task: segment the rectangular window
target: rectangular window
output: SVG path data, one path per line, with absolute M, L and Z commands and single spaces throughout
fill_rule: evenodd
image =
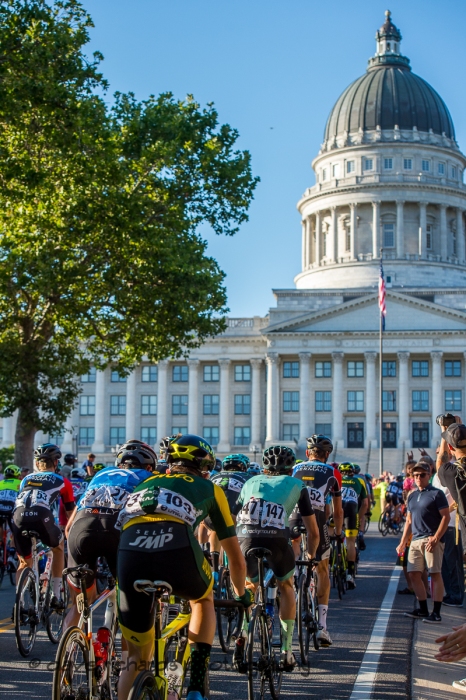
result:
M 204 415 L 219 415 L 219 395 L 217 394 L 215 395 L 204 395 L 203 400 L 203 411 Z
M 293 442 L 293 441 L 297 442 L 299 439 L 299 424 L 283 424 L 283 440 L 289 442 Z
M 157 432 L 156 427 L 141 427 L 141 440 L 146 443 L 150 445 L 155 445 L 157 438 Z
M 172 371 L 172 382 L 188 382 L 188 369 L 187 365 L 174 365 Z
M 234 402 L 235 410 L 235 415 L 250 415 L 251 409 L 251 394 L 242 394 L 240 395 L 235 395 L 234 399 L 235 403 Z
M 79 427 L 79 446 L 89 446 L 93 444 L 95 437 L 95 431 L 94 427 Z
M 364 391 L 347 391 L 347 408 L 348 412 L 364 411 Z
M 124 427 L 110 427 L 110 446 L 122 445 L 125 441 L 125 432 L 126 432 Z
M 396 361 L 383 361 L 382 364 L 382 376 L 385 377 L 396 377 Z
M 215 382 L 219 381 L 219 365 L 204 365 L 204 382 Z
M 451 376 L 460 377 L 461 375 L 461 362 L 458 360 L 450 361 L 452 360 L 446 360 L 444 364 L 445 377 L 453 377 Z
M 327 170 L 325 167 L 322 171 L 322 181 L 326 181 L 327 179 Z
M 330 412 L 332 409 L 331 395 L 331 391 L 315 391 L 315 410 L 318 412 Z
M 212 445 L 217 445 L 219 440 L 219 426 L 205 426 L 203 429 L 203 435 L 204 439 Z
M 427 250 L 432 250 L 432 225 L 427 223 L 426 228 L 426 244 Z
M 110 415 L 126 415 L 126 395 L 111 395 L 111 406 Z
M 462 394 L 461 390 L 445 390 L 445 412 L 462 411 Z
M 383 411 L 396 411 L 396 391 L 382 391 L 382 397 Z
M 451 178 L 453 179 L 457 179 L 457 170 L 456 166 L 452 166 L 451 169 Z
M 385 248 L 394 248 L 395 244 L 395 223 L 384 223 L 383 226 L 383 238 L 384 242 L 383 244 Z
M 430 447 L 429 440 L 429 423 L 423 422 L 417 422 L 412 425 L 413 442 L 412 440 L 413 449 L 414 448 Z
M 86 396 L 80 395 L 80 415 L 84 416 L 89 415 L 95 415 L 95 395 L 90 395 Z
M 126 381 L 126 376 L 124 376 L 120 375 L 118 371 L 114 370 L 111 373 L 111 381 L 112 383 L 116 383 L 120 382 L 125 383 Z
M 369 171 L 373 170 L 373 159 L 365 159 L 363 168 L 365 171 Z
M 425 172 L 429 172 L 430 170 L 430 161 L 428 160 L 422 160 L 422 171 Z
M 172 395 L 172 415 L 188 415 L 188 395 Z
M 354 172 L 355 170 L 355 162 L 353 161 L 348 161 L 347 164 L 347 172 L 348 174 Z
M 146 365 L 142 367 L 141 378 L 142 382 L 157 382 L 158 376 L 158 369 L 156 365 Z
M 384 169 L 387 170 L 392 170 L 393 168 L 393 159 L 391 158 L 385 158 L 384 161 Z
M 299 378 L 299 362 L 283 362 L 283 378 Z
M 339 164 L 334 164 L 332 167 L 332 174 L 334 178 L 340 177 L 339 176 Z
M 184 435 L 188 434 L 187 426 L 181 426 L 177 425 L 179 426 L 172 426 L 172 434 L 175 435 L 179 435 L 177 434 Z
M 326 377 L 332 377 L 332 365 L 330 361 L 316 361 L 315 366 L 315 377 L 319 378 Z
M 428 361 L 416 361 L 412 360 L 412 377 L 429 377 L 429 365 Z
M 86 383 L 95 383 L 96 381 L 96 369 L 95 367 L 91 367 L 88 372 L 88 373 L 81 376 L 81 382 Z
M 364 361 L 347 361 L 347 377 L 364 377 Z
M 283 412 L 299 412 L 299 392 L 297 391 L 289 392 L 291 391 L 283 391 Z
M 316 423 L 315 426 L 315 433 L 317 434 L 324 435 L 330 438 L 332 437 L 332 424 L 330 423 Z
M 141 415 L 157 415 L 157 395 L 141 395 Z
M 414 412 L 429 411 L 429 392 L 426 390 L 413 390 L 412 393 L 412 411 Z
M 445 164 L 443 163 L 439 163 L 438 166 L 438 174 L 440 175 L 444 175 L 445 173 Z
M 250 429 L 249 425 L 244 427 L 234 427 L 234 446 L 241 445 L 249 445 L 250 441 Z
M 235 365 L 235 371 L 234 369 L 235 377 L 235 382 L 247 382 L 251 381 L 251 368 L 249 364 L 244 364 L 242 365 Z
M 404 158 L 403 162 L 403 166 L 405 170 L 412 170 L 412 159 L 410 158 Z

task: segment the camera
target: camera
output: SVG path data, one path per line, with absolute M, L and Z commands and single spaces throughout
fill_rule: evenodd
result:
M 436 417 L 436 423 L 441 427 L 446 428 L 452 424 L 456 422 L 455 418 L 451 413 L 447 413 L 445 414 L 441 414 Z

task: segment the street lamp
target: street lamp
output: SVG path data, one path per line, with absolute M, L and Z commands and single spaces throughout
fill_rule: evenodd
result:
M 258 446 L 254 444 L 255 445 L 251 445 L 251 448 L 250 448 L 254 455 L 254 460 L 252 461 L 256 462 L 256 456 L 257 452 L 260 452 L 261 450 L 260 446 Z

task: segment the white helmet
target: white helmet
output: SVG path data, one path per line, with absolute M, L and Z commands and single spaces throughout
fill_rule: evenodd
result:
M 81 467 L 74 467 L 71 471 L 71 478 L 79 478 L 84 479 L 87 475 L 87 473 L 85 469 Z

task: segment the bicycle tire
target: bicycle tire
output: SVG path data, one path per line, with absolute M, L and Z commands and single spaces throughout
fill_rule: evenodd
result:
M 371 518 L 366 515 L 365 522 L 365 533 L 367 533 L 368 532 L 371 520 Z
M 265 619 L 262 613 L 262 606 L 257 604 L 251 615 L 248 629 L 247 652 L 248 680 L 248 700 L 262 700 L 265 696 L 265 689 L 268 684 L 266 659 L 268 655 L 268 650 L 266 646 L 268 638 Z
M 14 616 L 15 636 L 17 647 L 20 654 L 24 657 L 29 656 L 35 642 L 39 620 L 37 607 L 38 603 L 37 599 L 34 572 L 30 567 L 26 567 L 21 574 L 18 585 L 15 598 Z M 26 633 L 26 638 L 22 637 L 22 630 Z
M 234 634 L 241 627 L 241 621 L 238 620 L 239 614 L 239 609 L 223 608 L 216 608 L 217 622 L 217 630 L 220 645 L 224 653 L 229 653 L 231 644 Z M 233 599 L 232 589 L 229 570 L 223 566 L 219 572 L 218 595 L 218 599 L 223 600 L 229 600 Z
M 155 677 L 151 671 L 146 670 L 139 673 L 135 680 L 128 696 L 128 700 L 161 700 L 160 695 L 156 686 Z
M 309 652 L 311 636 L 310 621 L 311 610 L 309 590 L 307 584 L 307 577 L 305 573 L 302 573 L 299 579 L 298 586 L 297 617 L 298 636 L 301 660 L 301 665 L 309 667 Z
M 90 698 L 93 689 L 89 687 L 89 642 L 84 633 L 78 626 L 67 629 L 60 641 L 57 651 L 53 677 L 52 700 L 61 700 L 65 698 Z
M 319 613 L 318 602 L 317 589 L 318 587 L 317 576 L 315 572 L 312 574 L 313 580 L 313 584 L 310 588 L 310 594 L 309 598 L 311 606 L 311 610 L 313 619 L 313 631 L 312 635 L 313 639 L 314 649 L 317 650 L 321 647 L 317 638 L 317 634 L 319 629 Z
M 387 522 L 386 513 L 381 513 L 379 520 L 379 532 L 385 537 L 388 533 L 388 527 Z
M 67 584 L 63 589 L 63 583 L 61 587 L 61 598 L 64 602 L 65 606 L 63 611 L 57 611 L 50 608 L 50 602 L 53 595 L 51 578 L 50 577 L 48 584 L 46 595 L 45 614 L 46 630 L 49 640 L 54 644 L 58 644 L 61 636 L 68 605 L 69 596 L 69 592 Z

